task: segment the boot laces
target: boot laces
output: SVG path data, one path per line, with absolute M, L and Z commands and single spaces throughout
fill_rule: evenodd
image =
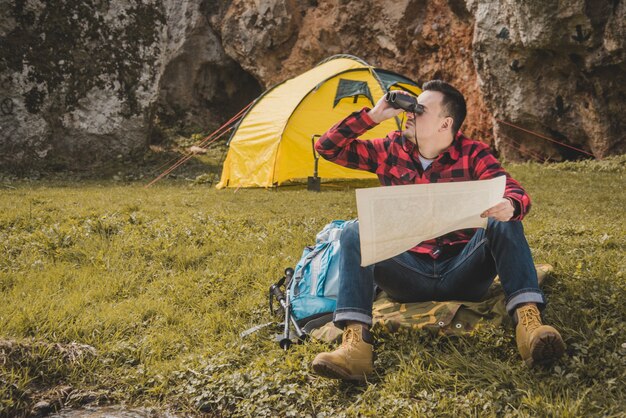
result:
M 359 329 L 351 328 L 347 328 L 344 332 L 342 344 L 343 347 L 348 348 L 354 347 L 356 345 L 360 342 L 361 338 Z
M 522 323 L 529 333 L 540 327 L 542 324 L 538 310 L 533 307 L 524 309 L 523 307 L 519 312 L 521 317 L 520 319 Z

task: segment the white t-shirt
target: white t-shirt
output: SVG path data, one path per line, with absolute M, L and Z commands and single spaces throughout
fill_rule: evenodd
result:
M 420 155 L 418 156 L 424 170 L 425 170 L 431 165 L 434 160 L 435 159 L 426 159 Z

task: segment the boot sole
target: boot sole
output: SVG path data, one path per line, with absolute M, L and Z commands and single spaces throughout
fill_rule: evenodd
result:
M 538 365 L 547 365 L 551 364 L 560 358 L 564 353 L 565 349 L 565 345 L 562 339 L 558 334 L 547 333 L 543 335 L 540 335 L 532 348 L 531 357 L 525 361 L 529 366 Z
M 315 373 L 323 377 L 335 379 L 364 382 L 366 378 L 365 374 L 355 375 L 350 374 L 349 372 L 338 366 L 332 363 L 321 360 L 316 362 L 312 364 L 312 368 Z

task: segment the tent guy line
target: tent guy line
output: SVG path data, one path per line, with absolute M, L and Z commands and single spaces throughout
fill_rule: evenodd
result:
M 587 155 L 596 159 L 595 155 L 581 149 L 577 148 L 556 140 L 540 134 L 536 132 L 526 129 L 512 123 L 498 119 L 494 119 L 498 122 L 503 124 L 517 129 L 535 136 L 546 140 L 577 151 Z
M 255 102 L 253 101 L 242 109 L 228 121 L 216 130 L 203 139 L 197 146 L 205 148 L 212 144 L 220 138 L 226 133 L 232 130 L 236 121 L 237 123 L 242 116 L 242 114 Z M 145 188 L 148 188 L 169 174 L 174 170 L 187 161 L 196 153 L 190 152 L 182 157 L 174 164 L 167 169 L 145 186 Z M 213 139 L 212 139 L 220 130 L 224 130 Z M 172 160 L 171 160 L 165 164 L 169 164 Z

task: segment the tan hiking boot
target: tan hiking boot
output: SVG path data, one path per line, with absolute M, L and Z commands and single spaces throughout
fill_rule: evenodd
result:
M 549 364 L 561 357 L 565 349 L 565 345 L 559 333 L 555 328 L 542 324 L 539 309 L 534 305 L 525 305 L 516 310 L 518 321 L 516 328 L 516 338 L 518 349 L 523 359 L 529 367 L 537 364 Z
M 536 264 L 535 266 L 537 274 L 538 285 L 541 286 L 547 277 L 551 275 L 554 269 L 552 265 L 548 264 Z
M 319 375 L 330 378 L 361 381 L 365 380 L 365 376 L 373 372 L 373 345 L 363 341 L 363 330 L 364 326 L 359 324 L 353 324 L 345 328 L 342 339 L 342 343 L 340 347 L 334 351 L 329 353 L 321 353 L 316 356 L 311 365 L 314 372 Z

